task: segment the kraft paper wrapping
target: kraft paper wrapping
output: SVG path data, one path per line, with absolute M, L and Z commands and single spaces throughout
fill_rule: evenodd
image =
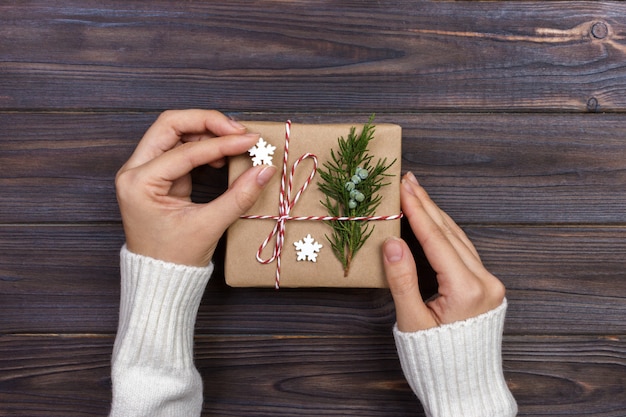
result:
M 284 244 L 281 259 L 280 287 L 334 287 L 383 288 L 387 286 L 384 274 L 381 248 L 383 243 L 389 236 L 400 236 L 400 220 L 373 221 L 374 232 L 353 259 L 348 276 L 344 276 L 342 264 L 335 256 L 325 235 L 331 235 L 332 228 L 323 221 L 302 221 L 290 220 L 286 222 Z M 276 220 L 240 219 L 228 229 L 227 240 L 225 274 L 227 284 L 234 287 L 275 287 L 276 261 L 264 265 L 256 259 L 257 250 L 276 225 Z M 396 160 L 386 173 L 393 176 L 386 179 L 389 184 L 377 192 L 383 197 L 375 215 L 397 215 L 401 211 L 399 190 L 401 171 L 401 127 L 396 124 L 375 124 L 374 139 L 369 143 L 368 154 L 373 155 L 372 166 L 379 159 L 387 158 L 387 163 Z M 306 153 L 316 154 L 320 169 L 330 156 L 330 149 L 338 150 L 337 141 L 340 136 L 347 138 L 351 127 L 355 126 L 358 135 L 364 124 L 302 124 L 292 123 L 291 128 L 288 165 L 288 170 L 299 157 Z M 260 133 L 265 141 L 276 147 L 273 158 L 273 164 L 278 170 L 257 202 L 246 214 L 251 215 L 278 215 L 279 198 L 285 139 L 285 122 L 243 122 L 250 132 Z M 325 196 L 316 186 L 321 177 L 317 174 L 291 211 L 290 216 L 329 216 L 320 202 Z M 294 244 L 309 234 L 323 246 L 318 254 L 316 262 L 306 261 L 297 261 L 297 252 Z M 248 153 L 231 158 L 229 165 L 229 185 L 253 164 Z M 293 183 L 293 196 L 307 179 L 313 168 L 313 162 L 307 159 L 298 166 Z M 273 238 L 262 253 L 263 260 L 271 257 L 275 243 Z

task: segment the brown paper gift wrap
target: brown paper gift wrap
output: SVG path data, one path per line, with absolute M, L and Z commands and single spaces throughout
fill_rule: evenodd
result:
M 381 288 L 386 287 L 381 250 L 382 244 L 389 236 L 400 236 L 400 220 L 371 221 L 374 232 L 352 260 L 349 274 L 345 277 L 341 263 L 335 256 L 325 235 L 331 236 L 332 228 L 322 221 L 308 220 L 303 221 L 287 220 L 284 244 L 281 257 L 280 287 L 340 287 Z M 225 272 L 227 285 L 238 287 L 275 287 L 276 261 L 263 265 L 256 258 L 257 251 L 276 224 L 276 220 L 240 219 L 228 229 Z M 374 139 L 369 143 L 368 154 L 374 156 L 370 165 L 375 165 L 377 160 L 387 158 L 387 163 L 396 160 L 386 173 L 394 176 L 387 178 L 390 184 L 378 191 L 383 197 L 375 214 L 383 216 L 400 214 L 400 202 L 399 189 L 401 170 L 401 127 L 393 124 L 375 124 Z M 320 169 L 330 156 L 330 149 L 338 150 L 337 139 L 342 136 L 347 139 L 351 127 L 355 125 L 357 135 L 361 132 L 363 124 L 328 124 L 314 125 L 292 123 L 291 130 L 287 172 L 295 161 L 306 152 L 316 154 Z M 251 215 L 278 215 L 280 185 L 284 153 L 285 135 L 285 123 L 273 122 L 243 122 L 249 131 L 261 134 L 265 141 L 276 147 L 273 157 L 273 164 L 278 170 L 257 202 L 246 214 Z M 317 174 L 290 212 L 289 216 L 328 216 L 326 209 L 320 202 L 325 196 L 316 186 L 321 177 Z M 297 253 L 294 243 L 303 239 L 309 234 L 323 246 L 318 253 L 316 262 L 306 261 L 297 261 Z M 230 159 L 229 167 L 229 184 L 253 165 L 248 153 Z M 309 176 L 313 168 L 313 161 L 307 158 L 297 168 L 293 182 L 292 198 Z M 262 253 L 262 259 L 270 259 L 275 245 L 275 239 L 271 240 Z

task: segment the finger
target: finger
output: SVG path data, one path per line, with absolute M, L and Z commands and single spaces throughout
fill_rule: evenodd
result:
M 221 136 L 241 134 L 245 133 L 245 127 L 233 121 L 219 111 L 191 109 L 193 110 L 171 110 L 163 112 L 147 131 L 129 160 L 129 167 L 138 166 L 164 153 L 176 146 L 185 135 L 198 135 L 209 134 L 213 136 Z
M 459 279 L 467 273 L 468 269 L 458 251 L 458 245 L 453 245 L 450 231 L 432 218 L 425 205 L 429 204 L 425 198 L 418 195 L 420 186 L 408 178 L 403 178 L 401 185 L 401 203 L 403 212 L 406 216 L 416 237 L 420 243 L 429 262 L 438 275 L 438 279 Z
M 383 245 L 383 259 L 385 274 L 395 305 L 398 329 L 405 332 L 412 332 L 437 326 L 420 294 L 416 265 L 409 248 L 403 240 L 396 238 L 388 238 Z
M 192 169 L 205 164 L 222 161 L 224 157 L 238 155 L 250 149 L 258 139 L 258 135 L 254 134 L 244 134 L 246 135 L 226 136 L 215 138 L 208 141 L 194 142 L 190 142 L 175 148 L 150 161 L 144 165 L 145 170 L 144 174 L 149 178 L 153 178 L 167 182 L 174 181 L 191 172 Z
M 469 239 L 465 233 L 447 213 L 442 210 L 440 210 L 441 215 L 444 221 L 453 232 L 455 237 L 459 239 L 461 242 L 474 257 L 478 260 L 480 260 L 480 257 L 472 242 Z
M 476 273 L 480 273 L 484 268 L 477 251 L 465 233 L 447 213 L 438 207 L 430 197 L 423 187 L 417 186 L 411 180 L 412 188 L 422 203 L 425 209 L 443 233 L 444 237 L 448 240 L 464 264 L 471 270 Z
M 412 190 L 421 202 L 426 212 L 441 229 L 447 231 L 446 236 L 451 243 L 463 258 L 467 256 L 473 257 L 479 260 L 479 256 L 474 246 L 464 232 L 448 214 L 436 205 L 424 188 L 420 186 L 417 180 L 410 171 L 405 177 L 411 186 Z
M 220 158 L 220 159 L 210 162 L 209 165 L 214 168 L 218 169 L 224 167 L 226 164 L 226 158 Z
M 273 166 L 260 165 L 250 168 L 237 178 L 225 193 L 204 207 L 209 222 L 219 229 L 220 235 L 225 230 L 242 215 L 248 211 L 256 202 L 264 189 L 275 173 L 277 168 Z M 215 217 L 215 213 L 221 214 Z

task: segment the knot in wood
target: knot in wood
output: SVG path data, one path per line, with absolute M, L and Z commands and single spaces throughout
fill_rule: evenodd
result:
M 587 110 L 591 112 L 594 112 L 598 111 L 599 104 L 597 98 L 593 97 L 592 97 L 588 99 L 587 104 Z
M 605 39 L 608 34 L 608 28 L 606 24 L 602 22 L 597 22 L 592 25 L 591 29 L 591 33 L 595 38 L 600 39 Z

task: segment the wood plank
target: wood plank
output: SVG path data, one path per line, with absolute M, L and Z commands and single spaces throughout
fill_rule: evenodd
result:
M 11 416 L 102 416 L 108 411 L 111 396 L 110 387 L 110 362 L 112 347 L 112 337 L 46 335 L 42 336 L 24 336 L 16 337 L 3 335 L 0 340 L 0 415 Z
M 29 222 L 87 222 L 120 221 L 115 195 L 114 180 L 116 172 L 130 155 L 146 129 L 154 120 L 157 115 L 99 114 L 18 114 L 1 114 L 0 122 L 4 127 L 0 135 L 0 164 L 3 168 L 0 177 L 0 187 L 3 197 L 0 203 L 0 223 Z
M 562 415 L 575 416 L 622 416 L 626 411 L 625 369 L 623 336 L 600 336 L 596 338 L 570 337 L 537 337 L 522 336 L 505 338 L 503 345 L 504 368 L 510 388 L 518 403 L 520 410 L 519 415 L 538 416 Z
M 497 227 L 473 226 L 466 229 L 489 269 L 507 285 L 510 303 L 506 331 L 510 334 L 567 334 L 626 333 L 626 260 L 626 227 Z M 6 333 L 27 332 L 94 332 L 113 333 L 116 329 L 119 288 L 118 252 L 123 240 L 121 226 L 0 226 L 0 328 Z M 223 276 L 223 244 L 216 257 L 217 267 L 203 300 L 197 324 L 199 331 L 214 334 L 387 334 L 395 319 L 392 301 L 387 290 L 306 289 L 297 290 L 237 289 L 226 287 Z M 435 290 L 434 278 L 416 243 L 410 239 L 405 226 L 405 236 L 415 252 L 427 296 Z
M 626 74 L 623 37 L 626 29 L 626 4 L 612 1 L 591 2 L 583 1 L 549 2 L 524 1 L 470 2 L 407 1 L 318 3 L 314 2 L 232 1 L 186 4 L 147 0 L 120 3 L 116 1 L 75 0 L 56 5 L 41 0 L 0 5 L 0 92 L 0 109 L 162 109 L 174 107 L 213 107 L 227 110 L 336 111 L 392 112 L 447 110 L 493 111 L 562 110 L 582 112 L 623 110 L 626 106 Z
M 414 115 L 382 114 L 376 119 L 380 122 L 394 122 L 403 126 L 403 171 L 414 171 L 439 205 L 462 224 L 622 223 L 626 197 L 626 143 L 624 132 L 624 116 L 619 114 L 585 115 L 563 114 L 418 114 Z M 113 184 L 115 173 L 128 157 L 157 114 L 73 113 L 0 113 L 0 125 L 6 126 L 0 134 L 0 193 L 0 223 L 67 222 L 85 222 L 120 221 Z M 361 114 L 259 114 L 237 113 L 233 116 L 243 120 L 260 119 L 280 121 L 290 118 L 295 122 L 329 123 L 339 121 L 364 122 L 368 116 Z M 226 170 L 205 169 L 197 171 L 195 198 L 199 201 L 209 201 L 226 189 Z
M 421 407 L 406 383 L 400 370 L 392 337 L 293 337 L 243 336 L 239 337 L 199 336 L 196 340 L 196 363 L 204 379 L 205 404 L 203 416 L 317 416 L 321 415 L 362 416 L 422 416 Z M 504 339 L 503 354 L 506 378 L 520 406 L 520 416 L 590 416 L 621 417 L 626 409 L 626 347 L 623 336 L 604 337 L 508 337 Z M 0 340 L 0 410 L 15 416 L 68 416 L 105 415 L 110 400 L 109 361 L 113 338 L 84 335 L 33 335 L 29 336 L 3 336 Z
M 250 1 L 176 2 L 168 0 L 70 0 L 61 2 L 30 1 L 0 4 L 0 272 L 0 416 L 105 416 L 110 402 L 110 356 L 117 323 L 119 288 L 118 250 L 124 241 L 112 178 L 162 108 L 220 108 L 238 119 L 310 122 L 364 121 L 375 111 L 378 121 L 403 125 L 403 171 L 413 170 L 434 199 L 464 227 L 487 265 L 507 285 L 509 302 L 503 350 L 507 380 L 520 404 L 520 416 L 586 416 L 623 417 L 626 413 L 626 222 L 626 137 L 624 133 L 626 102 L 626 3 L 615 1 L 522 1 L 454 2 L 392 0 L 381 2 Z M 204 378 L 206 400 L 203 416 L 423 416 L 422 410 L 401 375 L 390 329 L 396 317 L 388 290 L 294 289 L 231 289 L 223 283 L 223 245 L 219 245 L 216 270 L 203 298 L 196 327 L 196 362 Z M 194 200 L 208 202 L 226 189 L 226 171 L 201 168 L 194 173 Z M 425 297 L 437 291 L 434 275 L 404 222 L 404 233 L 417 257 Z

